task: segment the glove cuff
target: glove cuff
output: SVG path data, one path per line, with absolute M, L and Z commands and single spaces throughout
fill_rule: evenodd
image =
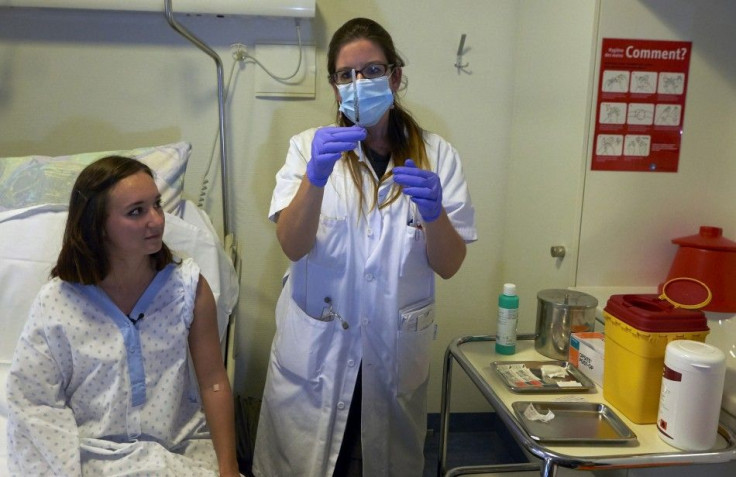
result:
M 314 185 L 318 187 L 324 187 L 328 180 L 329 176 L 325 177 L 321 177 L 314 171 L 314 167 L 312 165 L 313 160 L 310 160 L 307 165 L 306 174 L 309 181 Z
M 425 223 L 429 223 L 433 222 L 438 219 L 442 212 L 442 207 L 439 207 L 436 213 L 432 214 L 432 216 L 426 216 L 422 215 L 422 218 Z

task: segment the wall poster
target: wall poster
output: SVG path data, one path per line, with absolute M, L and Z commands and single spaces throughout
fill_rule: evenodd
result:
M 604 39 L 602 43 L 594 142 L 591 170 L 625 171 L 677 172 L 679 159 L 691 49 L 691 42 L 624 39 Z

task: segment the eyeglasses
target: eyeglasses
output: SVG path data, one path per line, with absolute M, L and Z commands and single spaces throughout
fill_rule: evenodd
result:
M 366 79 L 373 79 L 381 77 L 390 73 L 394 66 L 393 64 L 375 63 L 371 63 L 366 65 L 360 70 L 355 69 L 355 75 L 361 74 Z M 336 84 L 348 84 L 352 82 L 353 75 L 352 77 L 353 68 L 343 68 L 330 75 L 329 74 L 329 79 Z

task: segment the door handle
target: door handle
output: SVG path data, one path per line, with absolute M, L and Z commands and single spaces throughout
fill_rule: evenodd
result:
M 550 251 L 551 256 L 555 258 L 564 258 L 566 251 L 565 247 L 561 245 L 554 245 L 556 246 L 551 246 Z

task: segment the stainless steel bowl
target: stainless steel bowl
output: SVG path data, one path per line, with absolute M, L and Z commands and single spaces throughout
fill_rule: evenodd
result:
M 549 289 L 540 291 L 537 295 L 538 303 L 535 337 L 535 349 L 540 353 L 550 358 L 567 361 L 570 335 L 573 332 L 594 331 L 595 313 L 598 302 L 596 298 L 583 292 L 564 289 Z

